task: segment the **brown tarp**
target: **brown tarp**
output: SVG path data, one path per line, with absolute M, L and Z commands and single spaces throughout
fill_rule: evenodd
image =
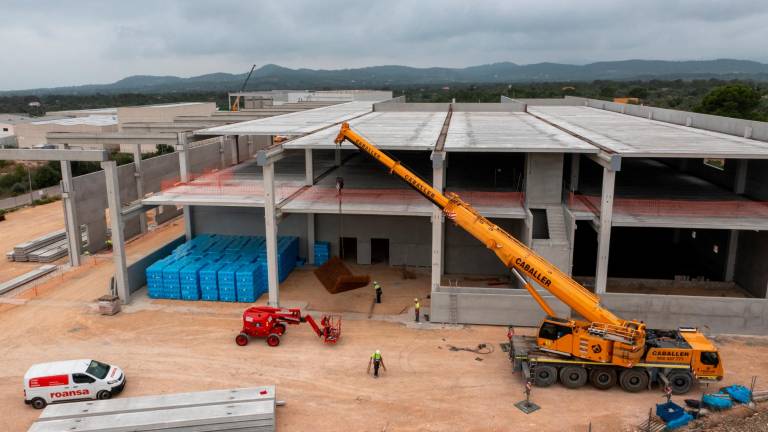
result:
M 314 274 L 330 294 L 334 294 L 359 288 L 366 286 L 370 283 L 370 275 L 353 275 L 349 268 L 344 264 L 342 260 L 337 257 L 332 257 L 326 263 L 314 270 Z

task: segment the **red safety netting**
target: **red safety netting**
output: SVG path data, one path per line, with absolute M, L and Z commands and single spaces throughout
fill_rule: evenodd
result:
M 752 217 L 757 218 L 768 217 L 768 202 L 745 200 L 718 200 L 720 201 L 673 199 L 644 199 L 614 198 L 613 213 L 634 216 L 687 217 Z M 601 196 L 577 195 L 570 193 L 568 200 L 568 206 L 573 211 L 585 211 L 599 214 Z

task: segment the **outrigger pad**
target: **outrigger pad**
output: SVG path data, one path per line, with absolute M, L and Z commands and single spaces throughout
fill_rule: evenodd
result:
M 334 294 L 351 290 L 367 286 L 370 282 L 370 275 L 354 275 L 339 257 L 331 257 L 326 263 L 314 270 L 314 274 L 323 285 L 329 293 Z
M 535 403 L 524 400 L 523 400 L 514 404 L 515 406 L 523 412 L 527 414 L 529 414 L 536 411 L 540 409 L 540 407 L 536 404 Z

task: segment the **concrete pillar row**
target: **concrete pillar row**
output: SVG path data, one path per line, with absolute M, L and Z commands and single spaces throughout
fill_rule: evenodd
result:
M 277 231 L 276 208 L 274 190 L 274 163 L 271 162 L 263 166 L 264 188 L 265 233 L 266 239 L 267 265 L 268 297 L 268 304 L 271 306 L 279 307 L 279 285 L 278 274 L 277 251 Z
M 573 153 L 571 156 L 571 168 L 570 177 L 569 192 L 576 192 L 578 189 L 579 178 L 580 162 L 581 156 L 577 153 Z
M 314 175 L 313 158 L 312 149 L 308 148 L 305 151 L 305 186 L 312 186 L 314 183 Z
M 116 292 L 117 295 L 123 303 L 128 303 L 130 299 L 125 248 L 124 235 L 123 231 L 124 223 L 121 210 L 122 208 L 120 194 L 117 166 L 115 161 L 100 162 L 105 174 L 108 207 L 109 211 L 111 228 L 111 238 L 113 251 L 114 269 L 114 277 Z
M 134 174 L 135 178 L 137 194 L 137 199 L 140 200 L 144 198 L 143 170 L 142 169 L 142 153 L 140 144 L 133 147 L 134 166 L 135 172 Z M 139 214 L 139 220 L 141 233 L 147 233 L 147 220 L 145 211 Z
M 314 265 L 316 261 L 314 246 L 316 242 L 315 223 L 315 214 L 311 213 L 307 213 L 307 257 L 309 265 Z
M 431 291 L 435 292 L 439 291 L 444 271 L 444 216 L 441 210 L 434 206 L 431 217 L 432 231 L 431 278 Z M 433 156 L 433 187 L 443 194 L 445 185 L 445 154 L 436 152 Z
M 188 183 L 191 179 L 190 171 L 191 167 L 189 149 L 187 136 L 185 132 L 179 132 L 177 135 L 177 143 L 176 150 L 179 155 L 180 177 L 181 182 Z M 185 231 L 185 236 L 187 241 L 191 240 L 193 236 L 192 221 L 191 211 L 189 206 L 183 206 L 183 210 Z
M 606 293 L 611 232 L 614 194 L 616 172 L 607 168 L 603 168 L 603 174 L 600 212 L 600 222 L 598 236 L 598 252 L 595 281 L 595 294 L 602 294 Z

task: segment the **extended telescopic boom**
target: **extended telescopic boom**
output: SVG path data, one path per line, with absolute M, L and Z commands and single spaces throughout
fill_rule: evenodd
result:
M 628 326 L 628 322 L 619 318 L 599 304 L 599 298 L 499 227 L 480 215 L 468 204 L 452 193 L 444 195 L 399 163 L 388 156 L 364 138 L 350 129 L 348 123 L 344 122 L 335 140 L 336 144 L 348 141 L 389 169 L 390 173 L 399 177 L 443 211 L 445 215 L 493 251 L 504 264 L 514 272 L 519 271 L 533 279 L 539 285 L 590 322 L 608 324 L 621 327 Z M 549 316 L 554 316 L 552 310 L 533 287 L 528 282 L 524 286 Z

